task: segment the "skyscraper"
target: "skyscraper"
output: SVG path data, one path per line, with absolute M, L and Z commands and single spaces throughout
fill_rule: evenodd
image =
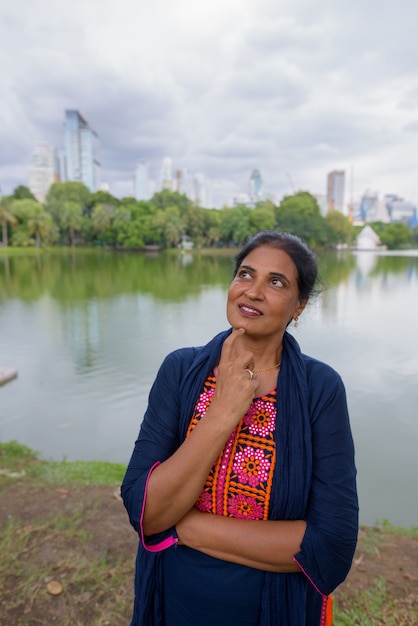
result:
M 50 186 L 55 182 L 60 181 L 58 159 L 55 147 L 46 143 L 38 143 L 35 147 L 32 156 L 28 176 L 28 187 L 38 201 L 43 203 Z
M 150 196 L 149 191 L 149 166 L 148 162 L 144 161 L 140 161 L 137 165 L 135 172 L 134 187 L 134 195 L 136 200 L 148 200 Z
M 250 177 L 249 182 L 249 195 L 251 202 L 256 203 L 262 199 L 263 193 L 263 182 L 261 174 L 258 169 L 254 169 Z
M 172 171 L 172 161 L 171 157 L 166 156 L 163 160 L 161 172 L 161 190 L 166 189 L 173 190 L 174 186 L 173 176 Z
M 345 176 L 345 170 L 334 170 L 328 174 L 327 181 L 327 212 L 335 210 L 344 213 L 344 198 Z
M 89 125 L 85 117 L 78 110 L 66 110 L 65 114 L 64 129 L 64 177 L 66 181 L 75 181 L 84 183 L 92 193 L 100 188 L 99 138 L 97 134 Z

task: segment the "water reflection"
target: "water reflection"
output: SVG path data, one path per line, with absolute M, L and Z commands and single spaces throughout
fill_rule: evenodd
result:
M 227 285 L 231 274 L 231 258 L 223 255 L 206 256 L 187 254 L 139 254 L 115 253 L 108 251 L 60 251 L 56 250 L 38 255 L 0 256 L 0 302 L 6 298 L 17 297 L 25 301 L 35 300 L 46 292 L 55 299 L 65 303 L 81 301 L 93 297 L 103 298 L 132 293 L 147 293 L 164 300 L 181 301 L 193 293 L 198 293 L 207 285 Z
M 225 299 L 232 272 L 232 256 L 189 253 L 149 255 L 118 253 L 102 250 L 54 251 L 38 255 L 0 256 L 0 363 L 18 368 L 18 379 L 0 389 L 0 440 L 16 439 L 40 451 L 46 458 L 94 458 L 126 463 L 145 408 L 151 383 L 165 354 L 182 345 L 201 345 L 226 326 Z M 303 315 L 298 329 L 292 330 L 305 352 L 329 363 L 341 373 L 347 389 L 352 424 L 356 442 L 362 521 L 369 524 L 379 517 L 388 517 L 393 523 L 416 524 L 418 519 L 415 478 L 418 471 L 418 423 L 416 417 L 418 354 L 416 348 L 418 297 L 418 258 L 417 254 L 342 253 L 321 255 L 319 261 L 324 290 Z

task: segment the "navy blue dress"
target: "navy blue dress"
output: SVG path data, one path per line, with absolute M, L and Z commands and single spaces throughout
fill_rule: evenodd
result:
M 176 546 L 164 551 L 163 578 L 164 626 L 259 626 L 261 617 L 261 598 L 265 575 L 263 571 L 217 559 L 185 546 Z

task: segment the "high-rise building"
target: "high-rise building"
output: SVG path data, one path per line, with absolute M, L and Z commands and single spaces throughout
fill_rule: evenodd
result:
M 93 192 L 100 189 L 100 176 L 99 143 L 98 135 L 89 125 L 86 118 L 77 110 L 66 110 L 65 114 L 64 129 L 64 160 L 63 167 L 65 180 L 81 182 L 85 185 Z
M 250 177 L 249 182 L 249 195 L 251 202 L 256 203 L 261 200 L 262 200 L 263 196 L 263 180 L 260 172 L 258 169 L 254 169 Z
M 134 185 L 134 195 L 137 200 L 148 200 L 150 196 L 149 189 L 149 163 L 145 161 L 140 161 L 137 165 L 135 172 Z
M 171 157 L 166 156 L 163 160 L 161 172 L 161 190 L 165 189 L 174 190 L 174 183 L 172 171 L 172 161 Z
M 331 211 L 335 210 L 344 213 L 344 199 L 345 177 L 345 170 L 334 170 L 328 174 L 327 181 L 327 210 Z
M 60 181 L 58 158 L 56 148 L 48 143 L 37 143 L 32 154 L 28 175 L 28 187 L 37 200 L 42 203 L 45 201 L 46 194 L 53 183 Z

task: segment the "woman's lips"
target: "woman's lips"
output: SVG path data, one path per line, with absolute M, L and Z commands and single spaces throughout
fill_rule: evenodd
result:
M 262 315 L 262 312 L 257 309 L 256 308 L 246 304 L 240 304 L 239 306 L 240 312 L 247 316 L 253 317 L 257 317 Z

